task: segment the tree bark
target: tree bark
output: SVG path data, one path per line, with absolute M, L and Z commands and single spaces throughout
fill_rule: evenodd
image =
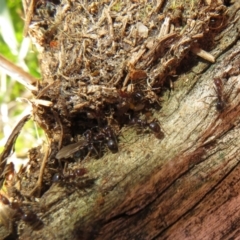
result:
M 215 39 L 219 43 L 210 53 L 216 58 L 216 62 L 212 64 L 200 59 L 179 75 L 174 83 L 174 89 L 164 93 L 161 110 L 154 110 L 154 117 L 160 121 L 164 136 L 161 140 L 150 134 L 137 135 L 135 129 L 129 126 L 123 127 L 119 144 L 119 152 L 115 154 L 108 153 L 98 160 L 88 160 L 83 165 L 88 169 L 90 178 L 94 178 L 95 182 L 92 188 L 84 190 L 79 189 L 70 194 L 60 186 L 54 185 L 40 198 L 40 204 L 43 214 L 39 216 L 45 225 L 42 229 L 35 231 L 29 226 L 24 225 L 20 235 L 20 239 L 231 239 L 235 239 L 240 236 L 240 211 L 239 207 L 240 193 L 240 168 L 239 164 L 240 128 L 240 99 L 239 95 L 240 83 L 240 52 L 239 31 L 240 21 L 239 4 L 236 3 L 229 8 L 229 21 L 225 29 Z M 224 80 L 224 98 L 227 104 L 222 111 L 216 111 L 217 93 L 214 81 L 217 77 Z

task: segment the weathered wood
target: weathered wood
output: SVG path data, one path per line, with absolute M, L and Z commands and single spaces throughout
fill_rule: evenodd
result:
M 240 51 L 239 32 L 240 18 L 237 2 L 229 11 L 232 23 L 218 36 L 219 44 L 211 53 L 215 56 L 216 62 L 212 65 L 201 60 L 188 71 L 178 77 L 173 92 L 164 94 L 165 100 L 160 111 L 155 110 L 155 117 L 160 121 L 164 134 L 164 138 L 160 140 L 151 135 L 136 135 L 134 129 L 127 127 L 122 130 L 122 137 L 119 145 L 120 151 L 116 154 L 107 154 L 99 160 L 89 161 L 84 165 L 89 171 L 90 177 L 96 178 L 95 186 L 85 191 L 79 190 L 70 195 L 65 192 L 58 186 L 54 186 L 39 200 L 44 213 L 41 217 L 45 227 L 36 231 L 25 225 L 19 239 L 189 239 L 222 239 L 239 237 L 240 218 L 239 201 L 240 195 L 239 191 L 240 169 L 239 165 L 240 103 L 239 91 L 240 87 Z M 227 102 L 225 109 L 221 112 L 216 111 L 216 93 L 214 86 L 213 78 L 221 75 L 234 65 L 233 71 L 227 75 L 228 80 L 224 85 Z
M 230 97 L 226 108 L 221 114 L 215 110 L 216 100 L 213 79 L 218 71 L 223 71 L 230 63 L 225 60 L 229 58 L 239 64 L 239 54 L 240 44 L 237 40 L 239 33 L 236 27 L 239 23 L 239 19 L 222 34 L 222 39 L 219 46 L 212 52 L 217 58 L 216 63 L 212 65 L 200 63 L 192 69 L 190 73 L 179 76 L 175 89 L 170 98 L 165 102 L 161 111 L 156 113 L 156 117 L 160 120 L 165 136 L 163 140 L 159 140 L 150 135 L 139 136 L 135 135 L 130 139 L 122 140 L 120 144 L 120 151 L 115 155 L 109 154 L 102 159 L 93 163 L 86 164 L 93 176 L 97 178 L 96 185 L 93 190 L 88 193 L 75 192 L 72 196 L 65 196 L 52 206 L 43 219 L 45 226 L 42 230 L 31 233 L 25 230 L 22 236 L 23 239 L 30 234 L 34 239 L 47 239 L 51 238 L 60 239 L 168 239 L 201 239 L 205 238 L 216 239 L 238 236 L 239 221 L 240 213 L 238 205 L 239 193 L 239 143 L 240 99 L 238 94 L 240 85 L 239 70 L 236 76 L 230 77 L 225 86 L 229 91 Z M 130 129 L 122 134 L 128 136 Z

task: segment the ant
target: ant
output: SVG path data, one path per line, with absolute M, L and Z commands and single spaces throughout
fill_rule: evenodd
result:
M 53 182 L 65 182 L 78 177 L 81 177 L 87 173 L 87 169 L 83 168 L 79 168 L 79 169 L 72 170 L 69 174 L 57 173 L 53 176 L 52 181 Z
M 21 208 L 19 203 L 17 202 L 12 202 L 6 197 L 2 194 L 0 194 L 0 202 L 5 206 L 9 208 L 5 209 L 10 215 L 8 216 L 12 215 L 12 219 L 20 220 L 20 219 L 30 226 L 35 230 L 40 229 L 43 225 L 43 223 L 33 211 L 29 210 L 25 211 Z M 4 218 L 2 215 L 1 218 Z M 3 206 L 2 209 L 3 210 L 4 210 Z M 4 215 L 3 212 L 2 214 Z M 10 219 L 9 217 L 8 220 Z
M 148 121 L 137 118 L 132 118 L 131 122 L 129 123 L 131 124 L 138 125 L 143 128 L 147 128 L 147 127 L 154 133 L 155 137 L 160 139 L 161 137 L 162 139 L 163 133 L 160 126 L 159 122 L 156 120 L 150 121 L 152 122 L 146 122 Z
M 223 96 L 223 83 L 221 79 L 219 78 L 215 78 L 214 81 L 215 86 L 215 90 L 217 94 L 217 102 L 216 107 L 217 111 L 222 112 L 224 109 L 226 105 L 226 102 L 224 97 Z
M 143 93 L 141 91 L 133 92 L 127 92 L 120 90 L 118 92 L 120 98 L 119 99 L 120 102 L 117 104 L 117 108 L 120 115 L 122 115 L 128 111 L 130 109 L 134 111 L 139 111 L 143 109 L 145 105 L 144 100 L 143 102 L 144 97 Z
M 67 174 L 65 173 L 55 173 L 52 179 L 53 184 L 54 183 L 58 183 L 64 185 L 70 183 L 74 184 L 76 187 L 81 188 L 86 188 L 92 186 L 93 182 L 94 184 L 95 179 L 89 179 L 88 176 L 83 176 L 87 173 L 87 169 L 83 168 L 79 168 L 71 171 Z
M 70 156 L 79 151 L 79 150 L 82 151 L 87 148 L 89 153 L 95 152 L 97 156 L 100 156 L 101 148 L 102 148 L 102 144 L 106 144 L 109 149 L 112 153 L 116 153 L 118 150 L 117 138 L 116 135 L 110 126 L 107 126 L 95 134 L 92 130 L 88 130 L 83 134 L 85 138 L 84 140 L 79 141 L 76 143 L 70 144 L 64 147 L 57 153 L 56 157 L 57 159 L 66 158 L 70 157 Z
M 38 230 L 42 228 L 43 227 L 43 223 L 33 211 L 29 210 L 24 212 L 22 210 L 21 215 L 21 220 L 23 221 L 30 226 L 35 230 Z
M 106 143 L 107 146 L 112 153 L 114 153 L 118 152 L 118 146 L 117 137 L 115 133 L 111 127 L 109 126 L 107 126 L 101 130 L 94 138 L 94 140 L 98 140 Z

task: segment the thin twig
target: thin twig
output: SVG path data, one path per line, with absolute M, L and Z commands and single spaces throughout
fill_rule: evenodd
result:
M 53 109 L 53 113 L 55 117 L 55 119 L 56 119 L 61 131 L 60 136 L 59 142 L 58 145 L 58 149 L 59 151 L 62 145 L 64 131 L 63 133 L 63 126 L 59 117 L 57 113 L 57 111 L 56 113 Z
M 36 97 L 36 99 L 40 99 L 43 94 L 53 85 L 57 83 L 59 83 L 59 81 L 55 81 L 49 84 L 40 91 Z
M 13 63 L 2 56 L 0 54 L 0 68 L 4 71 L 10 76 L 14 79 L 16 79 L 16 80 L 27 88 L 32 91 L 37 91 L 37 87 L 33 85 L 33 84 L 37 82 L 38 80 L 30 75 L 30 74 L 26 72 L 21 68 Z
M 25 17 L 26 15 L 25 20 L 24 30 L 23 33 L 24 37 L 26 37 L 28 32 L 29 26 L 31 21 L 35 6 L 36 2 L 36 0 L 30 0 L 30 3 L 28 9 L 24 10 L 26 11 Z
M 210 53 L 205 51 L 202 49 L 198 47 L 194 47 L 192 48 L 191 49 L 191 50 L 193 53 L 206 60 L 213 63 L 215 62 L 215 57 L 211 54 Z
M 3 173 L 7 162 L 7 158 L 8 158 L 12 151 L 14 151 L 14 145 L 19 134 L 20 134 L 21 130 L 26 122 L 30 119 L 31 115 L 29 114 L 27 114 L 20 120 L 13 130 L 8 139 L 4 147 L 4 149 L 0 156 L 0 181 L 2 177 L 3 179 L 2 173 Z
M 32 196 L 36 193 L 36 196 L 40 196 L 41 186 L 42 188 L 42 182 L 43 178 L 44 170 L 46 166 L 47 161 L 51 151 L 51 147 L 48 146 L 48 147 L 45 153 L 41 166 L 39 174 L 38 180 L 35 187 L 32 190 L 29 195 Z

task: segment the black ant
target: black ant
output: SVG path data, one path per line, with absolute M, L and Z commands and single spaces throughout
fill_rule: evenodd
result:
M 96 133 L 92 131 L 94 130 L 88 130 L 84 133 L 85 139 L 77 142 L 77 143 L 70 144 L 64 147 L 57 153 L 56 157 L 57 159 L 66 158 L 70 157 L 70 156 L 79 151 L 83 151 L 83 150 L 87 149 L 90 154 L 94 152 L 95 152 L 97 156 L 100 156 L 102 145 L 105 144 L 107 145 L 109 149 L 112 153 L 116 153 L 118 150 L 117 138 L 114 132 L 110 126 L 106 126 L 106 127 L 102 129 L 98 132 Z
M 128 111 L 130 109 L 134 111 L 139 111 L 143 109 L 145 105 L 144 100 L 143 102 L 144 97 L 143 93 L 139 91 L 135 92 L 124 92 L 126 91 L 119 90 L 118 93 L 120 98 L 119 99 L 119 103 L 117 104 L 118 114 L 119 115 L 121 116 L 122 115 Z
M 87 172 L 88 171 L 84 168 L 81 168 L 70 171 L 67 175 L 67 173 L 57 173 L 53 175 L 52 182 L 54 183 L 58 183 L 62 185 L 68 184 L 72 184 L 77 187 L 80 188 L 86 188 L 91 187 L 95 180 L 96 179 L 91 179 L 87 177 L 89 176 L 84 176 Z
M 99 141 L 105 142 L 107 146 L 112 153 L 114 153 L 118 152 L 118 144 L 116 135 L 112 128 L 109 126 L 107 126 L 101 130 L 94 138 L 94 140 Z
M 42 228 L 43 227 L 43 223 L 33 211 L 29 210 L 28 210 L 24 212 L 22 210 L 21 213 L 21 220 L 25 222 L 27 225 L 31 226 L 34 230 L 38 230 Z
M 73 180 L 78 177 L 81 177 L 87 173 L 87 169 L 83 168 L 78 168 L 80 169 L 76 169 L 69 172 L 68 174 L 58 173 L 55 174 L 52 179 L 52 182 L 63 182 L 70 181 L 71 179 Z
M 155 137 L 160 139 L 161 138 L 163 137 L 163 133 L 160 126 L 159 122 L 156 120 L 150 121 L 152 122 L 146 122 L 148 121 L 137 118 L 132 118 L 130 122 L 130 124 L 138 125 L 143 128 L 147 128 L 147 127 L 154 133 Z
M 21 205 L 17 202 L 12 202 L 6 197 L 2 194 L 0 194 L 0 202 L 7 207 L 6 211 L 11 215 L 12 219 L 19 220 L 21 219 L 23 221 L 27 224 L 31 226 L 34 230 L 40 229 L 43 225 L 43 223 L 33 211 L 29 210 L 24 211 L 20 206 Z M 9 217 L 8 221 L 10 219 Z M 3 207 L 2 210 L 4 209 Z
M 215 86 L 215 90 L 217 94 L 217 102 L 216 107 L 217 111 L 222 112 L 224 109 L 226 105 L 226 103 L 225 99 L 223 95 L 223 83 L 221 79 L 219 78 L 215 78 L 214 81 Z

